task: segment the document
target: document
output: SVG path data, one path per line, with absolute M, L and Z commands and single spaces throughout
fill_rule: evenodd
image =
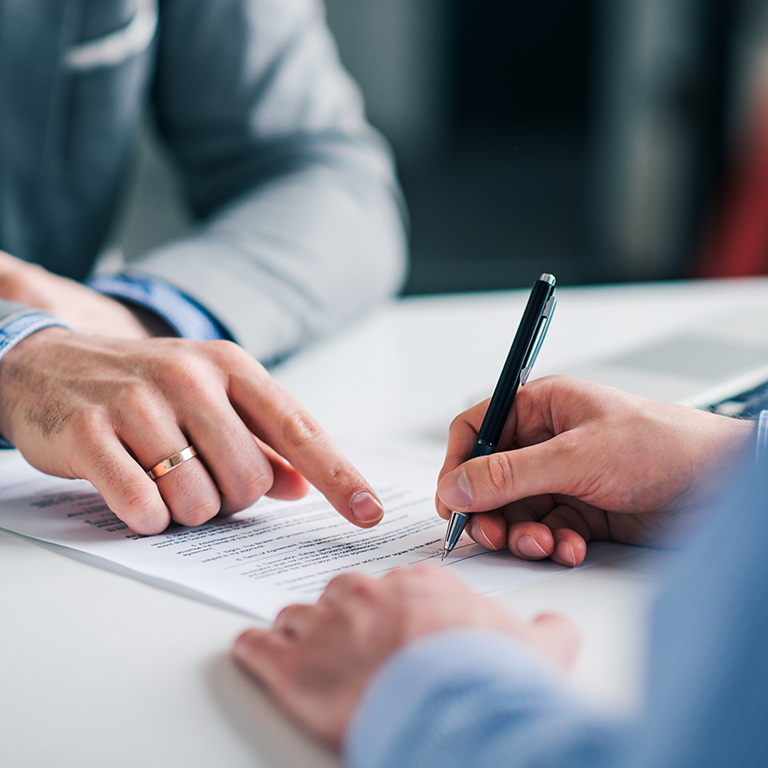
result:
M 351 570 L 378 576 L 393 568 L 418 564 L 449 570 L 481 593 L 491 593 L 570 570 L 549 561 L 530 563 L 518 560 L 507 552 L 490 553 L 465 536 L 448 559 L 440 562 L 446 523 L 434 511 L 434 491 L 438 467 L 415 459 L 405 459 L 380 452 L 346 447 L 345 452 L 373 485 L 385 506 L 384 520 L 372 529 L 359 529 L 341 517 L 316 489 L 300 501 L 280 501 L 264 498 L 242 512 L 192 528 L 174 525 L 156 536 L 135 536 L 109 509 L 89 482 L 48 477 L 29 466 L 19 454 L 0 460 L 0 528 L 69 548 L 88 557 L 89 561 L 117 565 L 121 571 L 167 586 L 173 586 L 271 621 L 282 607 L 299 602 L 313 602 L 333 576 Z M 608 543 L 592 543 L 584 567 L 623 556 L 637 548 Z

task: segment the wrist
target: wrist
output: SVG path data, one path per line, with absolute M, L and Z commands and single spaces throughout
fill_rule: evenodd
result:
M 173 329 L 169 323 L 159 315 L 151 310 L 138 305 L 131 305 L 125 304 L 118 299 L 114 299 L 118 303 L 124 306 L 127 312 L 133 316 L 133 320 L 136 325 L 136 332 L 139 340 L 144 339 L 160 337 L 174 337 L 178 336 L 177 332 Z
M 16 445 L 15 435 L 17 422 L 23 418 L 20 402 L 23 395 L 30 395 L 38 400 L 43 398 L 44 393 L 36 391 L 30 384 L 30 378 L 27 374 L 30 360 L 39 359 L 46 347 L 53 345 L 59 346 L 63 340 L 74 335 L 74 331 L 67 327 L 59 325 L 50 325 L 36 330 L 19 340 L 0 357 L 0 434 L 12 445 Z
M 730 465 L 739 458 L 756 439 L 757 431 L 757 422 L 753 420 L 743 419 L 726 416 L 714 415 L 716 429 L 714 429 L 711 436 L 712 440 L 709 450 L 714 456 L 715 461 Z

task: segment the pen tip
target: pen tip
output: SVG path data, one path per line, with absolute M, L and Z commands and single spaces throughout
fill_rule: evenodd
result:
M 444 561 L 447 555 L 447 550 L 444 550 L 441 557 L 441 562 Z

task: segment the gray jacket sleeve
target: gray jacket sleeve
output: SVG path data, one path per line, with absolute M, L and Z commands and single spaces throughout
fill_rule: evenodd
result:
M 404 211 L 387 147 L 365 122 L 358 91 L 341 68 L 318 1 L 305 0 L 163 0 L 161 8 L 153 105 L 157 126 L 179 168 L 188 201 L 198 224 L 193 236 L 139 257 L 127 270 L 163 279 L 206 308 L 246 350 L 261 360 L 275 359 L 345 321 L 401 286 L 405 261 Z

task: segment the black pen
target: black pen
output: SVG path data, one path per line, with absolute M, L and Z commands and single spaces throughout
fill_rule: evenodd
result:
M 544 273 L 534 284 L 503 369 L 491 399 L 469 459 L 490 454 L 495 451 L 516 394 L 518 387 L 525 384 L 541 347 L 556 305 L 555 290 L 555 276 Z M 443 560 L 454 548 L 469 519 L 469 514 L 453 511 L 444 542 Z

